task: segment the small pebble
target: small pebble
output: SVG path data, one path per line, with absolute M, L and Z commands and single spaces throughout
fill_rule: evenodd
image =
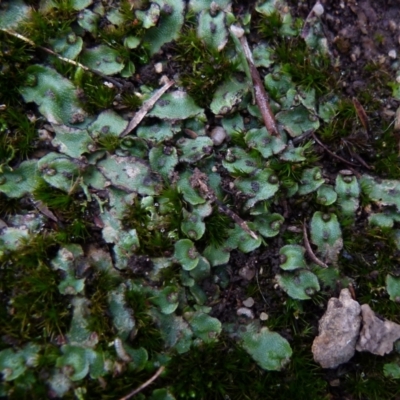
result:
M 261 312 L 259 318 L 261 321 L 265 321 L 268 320 L 269 317 L 267 313 L 263 312 Z
M 251 319 L 254 319 L 254 315 L 252 311 L 252 310 L 249 309 L 245 307 L 242 307 L 237 310 L 237 315 L 240 316 L 245 316 Z
M 256 272 L 254 268 L 252 268 L 245 266 L 240 269 L 238 273 L 240 277 L 241 277 L 249 281 L 253 279 L 255 275 Z
M 324 9 L 323 5 L 318 2 L 314 5 L 314 6 L 312 10 L 313 10 L 315 14 L 319 17 L 320 16 L 324 13 Z
M 212 129 L 209 135 L 213 142 L 214 146 L 218 146 L 222 144 L 226 138 L 227 135 L 225 129 L 219 126 L 217 126 Z
M 389 28 L 393 34 L 397 29 L 397 25 L 395 21 L 394 20 L 390 20 L 389 23 Z
M 162 73 L 163 69 L 163 65 L 160 61 L 158 64 L 157 62 L 154 66 L 154 68 L 157 74 L 158 72 L 158 74 Z
M 396 50 L 393 49 L 389 51 L 388 55 L 391 59 L 395 59 L 397 58 L 397 54 Z
M 244 306 L 249 308 L 253 306 L 254 304 L 255 303 L 253 298 L 251 297 L 248 298 L 242 302 Z

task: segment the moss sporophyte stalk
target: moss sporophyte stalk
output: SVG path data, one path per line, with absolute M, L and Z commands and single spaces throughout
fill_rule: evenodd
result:
M 350 285 L 358 301 L 392 322 L 398 322 L 400 229 L 398 121 L 399 84 L 396 79 L 398 65 L 387 47 L 399 28 L 385 10 L 395 15 L 399 6 L 372 7 L 382 24 L 364 44 L 351 36 L 343 38 L 342 20 L 357 29 L 364 24 L 352 19 L 364 16 L 371 28 L 375 22 L 357 5 L 342 9 L 334 3 L 309 5 L 283 0 L 261 0 L 251 5 L 223 0 L 172 0 L 103 2 L 88 0 L 12 0 L 0 3 L 0 324 L 2 331 L 0 343 L 0 397 L 13 399 L 74 398 L 204 399 L 335 398 L 384 399 L 399 395 L 400 366 L 397 349 L 383 358 L 361 352 L 337 370 L 325 371 L 315 362 L 310 349 L 328 300 Z M 366 43 L 374 43 L 368 63 L 362 63 Z M 354 60 L 354 72 L 348 73 L 349 60 Z M 369 38 L 368 30 L 356 37 Z

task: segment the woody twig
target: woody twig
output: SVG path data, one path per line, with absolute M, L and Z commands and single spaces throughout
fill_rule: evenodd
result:
M 254 87 L 254 91 L 255 99 L 262 116 L 265 126 L 270 134 L 274 136 L 280 136 L 277 124 L 269 103 L 269 98 L 266 92 L 259 74 L 254 62 L 250 48 L 248 44 L 247 39 L 242 28 L 234 25 L 232 25 L 230 30 L 233 35 L 238 38 L 249 67 L 251 77 Z
M 364 108 L 355 96 L 354 98 L 353 96 L 352 101 L 354 106 L 358 117 L 360 121 L 366 132 L 367 136 L 370 135 L 370 130 L 369 126 L 368 117 Z
M 32 46 L 44 51 L 54 56 L 60 60 L 67 63 L 71 64 L 84 70 L 90 72 L 99 76 L 105 80 L 112 83 L 119 88 L 123 88 L 123 84 L 122 84 L 117 80 L 104 74 L 99 71 L 95 70 L 69 58 L 63 57 L 52 50 L 48 48 L 42 46 L 36 45 L 33 41 L 26 37 L 10 29 L 0 28 L 0 30 L 25 42 Z
M 174 85 L 175 81 L 171 80 L 166 83 L 151 96 L 148 100 L 144 102 L 139 111 L 137 112 L 129 123 L 127 127 L 120 135 L 120 137 L 124 137 L 130 133 L 143 119 L 146 115 L 153 107 L 160 98 L 170 87 Z
M 217 198 L 214 192 L 207 184 L 208 179 L 206 175 L 196 168 L 194 172 L 190 179 L 190 183 L 193 188 L 198 188 L 202 196 L 207 200 L 218 205 L 218 210 L 226 215 L 232 219 L 236 223 L 247 233 L 254 239 L 257 240 L 258 238 L 257 234 L 251 230 L 245 221 L 221 202 Z
M 305 247 L 308 255 L 314 263 L 324 268 L 329 268 L 327 264 L 326 264 L 318 258 L 317 257 L 314 253 L 311 247 L 308 237 L 306 225 L 306 224 L 305 220 L 303 223 L 303 227 L 304 245 Z
M 164 371 L 165 367 L 163 366 L 161 366 L 152 377 L 141 385 L 136 389 L 127 395 L 119 399 L 120 400 L 127 400 L 134 396 L 143 390 L 158 378 L 159 375 Z

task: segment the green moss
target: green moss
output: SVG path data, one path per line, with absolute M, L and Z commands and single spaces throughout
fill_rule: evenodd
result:
M 258 399 L 265 398 L 265 387 L 266 377 L 247 353 L 230 339 L 225 338 L 219 342 L 214 342 L 192 347 L 188 353 L 175 356 L 168 365 L 166 375 L 163 383 L 168 386 L 177 399 L 221 399 L 225 398 L 236 399 Z
M 274 377 L 275 379 L 274 392 L 273 390 L 274 397 L 271 398 L 296 398 L 300 399 L 304 398 L 316 400 L 323 399 L 327 400 L 331 398 L 327 391 L 328 384 L 325 379 L 322 369 L 316 365 L 309 350 L 311 343 L 307 345 L 303 342 L 303 344 L 293 344 L 293 355 L 286 371 L 279 373 L 279 376 Z M 278 385 L 281 380 L 282 386 Z M 299 386 L 298 382 L 303 382 Z
M 133 50 L 130 50 L 124 46 L 124 41 L 126 37 L 132 36 L 141 40 L 146 32 L 146 29 L 142 26 L 142 22 L 135 17 L 135 9 L 147 8 L 144 1 L 138 8 L 139 3 L 133 4 L 128 0 L 122 0 L 119 7 L 119 11 L 124 22 L 118 25 L 118 26 L 106 21 L 100 26 L 98 40 L 103 43 L 111 46 L 118 51 L 123 60 L 127 61 L 131 59 L 134 63 L 143 64 L 147 63 L 149 60 L 148 44 L 142 43 L 138 47 Z
M 277 62 L 282 63 L 282 71 L 290 76 L 294 83 L 300 85 L 306 90 L 314 89 L 317 95 L 325 94 L 331 91 L 336 85 L 337 78 L 333 72 L 330 60 L 327 56 L 314 53 L 307 47 L 303 39 L 297 37 L 292 39 L 279 39 L 276 44 L 274 54 Z
M 373 161 L 372 163 L 375 169 L 375 173 L 383 178 L 392 179 L 400 179 L 400 165 L 399 161 L 400 157 L 399 152 L 399 136 L 394 132 L 392 128 L 387 127 L 373 145 Z
M 0 193 L 0 218 L 4 218 L 18 213 L 21 211 L 26 209 L 25 204 L 20 200 L 22 199 L 14 198 L 10 198 L 5 195 L 6 194 Z
M 86 294 L 90 301 L 90 314 L 88 318 L 88 325 L 87 329 L 90 331 L 97 332 L 101 341 L 111 341 L 114 337 L 113 324 L 108 309 L 108 296 L 109 292 L 116 288 L 120 282 L 120 278 L 116 277 L 105 271 L 95 271 L 93 276 L 89 277 L 86 283 Z
M 134 110 L 138 108 L 142 103 L 142 101 L 140 97 L 133 93 L 130 93 L 126 92 L 122 94 L 121 103 L 130 110 Z
M 33 193 L 34 199 L 43 203 L 62 223 L 58 225 L 58 229 L 55 232 L 54 238 L 57 243 L 63 243 L 85 241 L 90 235 L 89 228 L 92 222 L 85 217 L 85 211 L 87 207 L 86 201 L 80 197 L 80 194 L 71 195 L 53 187 L 43 180 L 39 180 Z
M 228 229 L 230 228 L 231 223 L 231 219 L 216 208 L 214 208 L 213 213 L 208 217 L 204 219 L 206 229 L 203 237 L 207 245 L 212 245 L 218 247 L 222 245 L 229 235 Z
M 70 212 L 72 206 L 74 202 L 73 197 L 63 191 L 52 187 L 45 180 L 40 180 L 37 185 L 33 193 L 33 197 L 47 205 L 50 209 L 59 211 L 64 212 Z
M 310 349 L 320 317 L 331 293 L 319 292 L 309 301 L 298 301 L 273 288 L 276 269 L 266 266 L 257 278 L 241 289 L 241 293 L 253 297 L 260 308 L 265 301 L 269 319 L 261 323 L 289 339 L 294 357 L 283 372 L 263 372 L 237 343 L 223 335 L 215 342 L 192 347 L 187 353 L 179 355 L 165 348 L 151 294 L 167 285 L 174 285 L 180 296 L 177 317 L 194 304 L 195 291 L 185 296 L 190 275 L 182 273 L 182 266 L 173 263 L 160 271 L 156 283 L 150 274 L 143 277 L 140 273 L 150 265 L 149 257 L 172 257 L 175 242 L 185 236 L 181 231 L 184 209 L 190 214 L 193 210 L 173 183 L 166 182 L 166 187 L 152 197 L 137 197 L 121 218 L 124 230 L 136 229 L 140 244 L 139 255 L 133 254 L 121 277 L 91 268 L 85 272 L 85 297 L 90 299 L 87 330 L 98 333 L 100 341 L 96 350 L 102 351 L 110 370 L 100 379 L 86 379 L 76 383 L 66 398 L 79 397 L 113 399 L 124 396 L 151 377 L 160 363 L 167 363 L 166 373 L 137 398 L 148 398 L 154 388 L 169 388 L 177 398 L 218 399 L 252 399 L 299 398 L 316 399 L 352 397 L 356 399 L 385 399 L 399 394 L 392 381 L 383 377 L 383 359 L 361 354 L 339 370 L 340 388 L 329 386 L 330 377 L 312 361 Z M 18 251 L 3 251 L 0 269 L 0 323 L 3 341 L 0 349 L 32 342 L 41 345 L 37 366 L 30 368 L 13 382 L 5 383 L 10 399 L 45 398 L 49 395 L 46 382 L 60 355 L 60 343 L 71 325 L 71 298 L 59 294 L 62 271 L 55 271 L 49 263 L 60 245 L 100 239 L 99 229 L 94 230 L 93 220 L 98 214 L 97 203 L 89 203 L 82 192 L 68 193 L 56 189 L 39 180 L 32 194 L 21 199 L 10 199 L 0 193 L 0 217 L 8 224 L 10 215 L 33 210 L 46 214 L 46 208 L 56 216 L 44 221 L 43 232 L 22 240 Z M 28 81 L 24 72 L 30 62 L 50 64 L 78 88 L 77 95 L 92 118 L 100 111 L 113 108 L 135 110 L 141 105 L 141 98 L 129 90 L 106 86 L 103 79 L 51 56 L 37 48 L 0 31 L 0 105 L 5 105 L 0 112 L 0 162 L 4 168 L 15 168 L 42 145 L 36 136 L 43 120 L 32 121 L 24 109 L 17 90 Z M 360 212 L 355 218 L 342 215 L 335 204 L 325 207 L 317 204 L 316 193 L 290 198 L 288 224 L 298 226 L 315 210 L 337 213 L 345 241 L 340 260 L 340 273 L 319 274 L 325 290 L 333 290 L 337 280 L 353 279 L 358 302 L 371 304 L 377 313 L 399 323 L 398 305 L 387 297 L 385 277 L 389 274 L 395 275 L 400 259 L 391 229 L 371 228 L 367 223 L 369 209 L 380 211 L 363 189 Z M 39 11 L 40 0 L 26 0 L 33 8 L 32 16 L 19 31 L 40 46 L 49 47 L 53 39 L 74 28 L 89 48 L 102 44 L 114 48 L 128 68 L 122 72 L 125 76 L 137 69 L 138 75 L 132 79 L 145 79 L 146 70 L 140 71 L 140 65 L 150 62 L 147 44 L 140 43 L 147 32 L 134 11 L 148 9 L 150 1 L 122 0 L 110 3 L 103 2 L 104 16 L 87 33 L 75 23 L 78 12 L 73 9 L 71 0 L 54 0 L 56 6 L 46 13 Z M 331 122 L 322 122 L 317 134 L 332 151 L 345 156 L 359 153 L 373 168 L 377 177 L 400 179 L 398 134 L 375 117 L 382 108 L 381 99 L 390 97 L 393 72 L 376 63 L 369 63 L 359 78 L 367 84 L 356 96 L 366 110 L 374 137 L 366 137 L 351 99 L 342 98 Z M 271 59 L 300 91 L 315 90 L 317 101 L 323 104 L 324 121 L 329 120 L 328 99 L 335 103 L 338 77 L 328 58 L 309 51 L 302 38 L 281 38 L 282 27 L 288 29 L 276 10 L 269 17 L 255 16 L 258 32 L 250 32 L 253 43 L 261 37 L 271 46 Z M 197 15 L 187 14 L 185 27 L 177 42 L 164 48 L 172 56 L 165 67 L 179 72 L 181 84 L 204 109 L 208 107 L 217 87 L 236 72 L 235 53 L 229 42 L 221 52 L 208 48 L 196 35 Z M 254 211 L 261 213 L 282 211 L 280 196 L 287 197 L 287 190 L 300 183 L 305 169 L 315 167 L 319 160 L 312 141 L 303 145 L 305 161 L 283 161 L 301 159 L 300 148 L 263 158 L 260 150 L 250 149 L 244 131 L 231 134 L 230 145 L 258 168 L 272 167 L 282 190 Z M 131 363 L 115 360 L 115 351 L 109 345 L 117 334 L 109 313 L 109 295 L 123 280 L 130 281 L 124 300 L 134 316 L 136 328 L 127 340 L 130 347 L 147 349 L 149 361 L 140 372 Z M 214 205 L 213 213 L 204 219 L 205 233 L 196 245 L 200 253 L 209 245 L 220 246 L 226 239 L 233 222 Z M 302 244 L 303 234 L 286 230 L 259 253 L 261 260 L 276 258 L 277 250 L 284 244 Z M 97 139 L 97 148 L 113 153 L 120 147 L 120 138 L 105 133 Z M 228 273 L 212 301 L 216 303 L 227 297 L 226 312 L 230 313 L 230 290 Z M 252 173 L 231 168 L 230 177 L 250 178 Z M 245 126 L 254 128 L 257 121 L 244 113 Z M 100 8 L 100 2 L 95 2 L 84 11 L 90 13 Z M 171 136 L 164 141 L 166 146 L 175 146 L 177 137 Z M 270 91 L 270 96 L 280 102 L 284 93 Z M 237 252 L 232 252 L 232 262 L 246 259 Z M 323 166 L 331 172 L 332 161 L 328 158 Z M 209 125 L 217 123 L 207 111 Z M 186 168 L 182 163 L 177 166 L 178 175 Z M 164 7 L 160 16 L 168 14 L 168 7 Z M 195 285 L 196 294 L 205 287 Z M 145 157 L 149 149 L 143 148 L 141 154 Z M 147 123 L 150 129 L 154 121 L 150 118 Z M 160 61 L 159 53 L 151 62 Z M 201 170 L 206 164 L 197 163 Z M 238 10 L 234 1 L 233 12 Z
M 398 252 L 392 233 L 392 229 L 365 226 L 343 228 L 344 247 L 347 257 L 341 257 L 342 273 L 352 277 L 355 281 L 357 285 L 357 300 L 362 304 L 366 303 L 371 305 L 374 311 L 388 319 L 399 322 L 398 307 L 394 302 L 390 300 L 386 292 L 386 275 L 396 271 L 398 262 L 400 258 Z M 363 234 L 359 235 L 361 229 Z
M 136 324 L 135 326 L 136 334 L 132 341 L 132 345 L 136 348 L 142 347 L 146 349 L 151 356 L 162 351 L 164 347 L 164 343 L 160 331 L 154 322 L 152 317 L 149 312 L 151 304 L 149 296 L 135 288 L 134 289 L 128 290 L 125 295 L 125 299 L 128 306 L 132 309 Z
M 4 112 L 0 114 L 0 155 L 1 165 L 19 162 L 27 158 L 33 151 L 36 147 L 37 135 L 37 128 L 35 123 L 30 121 L 26 115 L 16 107 L 8 107 Z
M 97 143 L 99 147 L 99 148 L 107 151 L 112 154 L 114 153 L 116 149 L 120 146 L 120 139 L 119 137 L 112 134 L 104 134 L 106 135 L 102 135 L 97 139 Z
M 354 399 L 360 400 L 365 399 L 373 400 L 390 399 L 396 398 L 400 393 L 398 381 L 383 376 L 383 365 L 389 361 L 387 357 L 381 358 L 371 354 L 363 353 L 358 353 L 353 360 L 352 369 L 347 371 L 345 375 L 341 386 L 347 393 L 351 393 Z
M 238 63 L 232 61 L 231 57 L 229 57 L 226 48 L 219 52 L 215 49 L 209 48 L 198 38 L 195 28 L 189 23 L 184 29 L 181 35 L 177 40 L 174 47 L 175 53 L 173 59 L 182 71 L 180 75 L 179 82 L 193 98 L 198 105 L 202 107 L 208 107 L 218 86 L 236 71 Z
M 89 399 L 110 400 L 114 400 L 117 398 L 121 398 L 131 392 L 149 379 L 156 372 L 152 370 L 147 370 L 137 371 L 128 369 L 125 373 L 115 373 L 115 375 L 109 374 L 102 378 L 102 384 L 100 384 L 98 380 L 92 379 L 88 379 L 85 384 L 86 393 L 85 398 Z M 150 388 L 143 392 L 149 395 L 156 386 L 153 384 Z M 146 397 L 140 392 L 136 397 L 140 400 L 145 400 Z M 68 399 L 75 399 L 72 396 Z
M 84 107 L 88 112 L 93 114 L 106 109 L 111 108 L 117 92 L 115 87 L 110 87 L 104 84 L 104 80 L 97 76 L 91 73 L 84 72 L 81 74 L 76 74 L 75 82 L 82 90 L 82 103 Z
M 321 138 L 325 143 L 329 143 L 336 142 L 337 147 L 339 145 L 339 141 L 344 138 L 344 140 L 350 136 L 354 129 L 357 116 L 356 115 L 356 111 L 352 101 L 350 99 L 342 98 L 338 103 L 338 107 L 335 116 L 329 124 L 325 124 L 318 132 Z
M 243 149 L 247 149 L 247 144 L 245 140 L 245 136 L 246 132 L 245 131 L 237 130 L 239 131 L 234 131 L 231 135 L 230 140 L 231 138 L 231 144 L 235 146 L 239 147 Z
M 61 243 L 75 242 L 73 243 L 84 241 L 92 236 L 90 232 L 89 227 L 90 222 L 84 219 L 83 215 L 79 217 L 82 219 L 75 219 L 67 226 L 65 230 L 58 233 L 57 237 Z M 64 232 L 65 238 L 61 237 Z
M 134 204 L 127 209 L 123 217 L 123 222 L 125 227 L 131 229 L 136 229 L 140 244 L 139 253 L 142 254 L 150 254 L 154 256 L 162 256 L 164 251 L 172 250 L 173 244 L 172 240 L 168 236 L 169 224 L 167 218 L 163 224 L 157 227 L 156 229 L 148 230 L 148 225 L 151 219 L 151 214 L 146 209 L 142 207 L 138 199 L 135 199 Z
M 277 157 L 272 157 L 268 163 L 270 168 L 275 171 L 283 187 L 288 188 L 297 183 L 301 183 L 301 178 L 304 170 L 308 168 L 314 167 L 320 157 L 314 152 L 313 143 L 310 141 L 303 145 L 305 161 L 299 162 L 290 162 L 282 161 Z
M 140 254 L 148 254 L 154 256 L 161 256 L 172 251 L 174 241 L 178 238 L 181 233 L 180 228 L 183 217 L 182 213 L 183 201 L 183 195 L 173 186 L 169 186 L 164 189 L 159 196 L 155 197 L 154 203 L 159 205 L 159 212 L 153 214 L 143 206 L 138 198 L 135 199 L 133 204 L 126 209 L 122 220 L 125 228 L 130 229 L 136 229 L 140 245 L 138 252 Z
M 259 15 L 259 20 L 256 26 L 256 28 L 262 37 L 266 39 L 270 39 L 275 40 L 279 35 L 279 31 L 283 24 L 282 18 L 279 12 L 276 10 L 267 16 L 265 15 Z
M 25 70 L 33 56 L 33 52 L 29 45 L 22 41 L 3 32 L 0 32 L 0 86 L 2 89 L 0 92 L 0 104 L 15 105 L 21 102 L 21 98 L 18 89 L 26 79 Z
M 69 0 L 56 0 L 58 8 L 54 8 L 48 12 L 44 12 L 37 9 L 32 10 L 30 18 L 19 26 L 19 30 L 22 35 L 28 38 L 35 43 L 36 46 L 41 46 L 48 47 L 48 41 L 62 35 L 68 31 L 77 13 L 69 4 Z
M 54 238 L 46 235 L 37 235 L 25 240 L 21 240 L 21 245 L 19 249 L 13 252 L 3 255 L 2 264 L 0 271 L 0 285 L 5 301 L 1 302 L 0 321 L 4 335 L 23 344 L 33 339 L 42 343 L 55 338 L 56 335 L 64 335 L 69 325 L 70 319 L 70 313 L 67 299 L 59 293 L 58 285 L 60 281 L 59 274 L 46 264 L 56 248 Z
M 11 382 L 7 382 L 4 386 L 8 389 L 7 390 L 10 394 L 7 398 L 10 400 L 37 400 L 45 398 L 48 394 L 48 388 L 45 382 L 39 379 L 39 374 L 31 370 L 27 370 L 24 374 L 20 375 L 17 379 Z

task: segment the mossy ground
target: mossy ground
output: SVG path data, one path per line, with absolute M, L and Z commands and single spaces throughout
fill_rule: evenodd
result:
M 243 113 L 245 127 L 231 132 L 229 146 L 240 148 L 256 160 L 255 165 L 272 169 L 285 189 L 272 198 L 261 203 L 264 209 L 285 215 L 285 231 L 273 239 L 263 239 L 263 246 L 253 252 L 232 251 L 229 265 L 212 269 L 213 273 L 199 283 L 174 260 L 151 276 L 154 265 L 150 259 L 172 258 L 177 240 L 186 238 L 181 228 L 185 211 L 193 212 L 197 205 L 190 204 L 189 195 L 179 190 L 177 180 L 186 168 L 193 174 L 194 166 L 180 162 L 153 198 L 157 212 L 141 203 L 145 195 L 139 195 L 121 208 L 121 225 L 114 230 L 135 231 L 139 245 L 133 254 L 130 247 L 118 251 L 130 254 L 126 269 L 117 272 L 92 265 L 87 269 L 74 263 L 73 279 L 85 279 L 85 288 L 79 295 L 89 299 L 87 329 L 98 334 L 100 347 L 106 358 L 115 360 L 108 373 L 96 379 L 89 377 L 63 398 L 112 399 L 121 397 L 147 380 L 161 363 L 167 366 L 161 377 L 137 398 L 149 398 L 153 389 L 167 388 L 178 399 L 379 399 L 394 399 L 399 395 L 398 382 L 383 375 L 384 364 L 399 359 L 395 354 L 383 358 L 359 353 L 348 363 L 332 371 L 323 370 L 312 360 L 311 345 L 328 299 L 337 295 L 347 281 L 352 283 L 359 302 L 371 304 L 374 312 L 400 324 L 398 303 L 389 299 L 385 280 L 387 275 L 399 276 L 399 252 L 392 228 L 373 227 L 368 223 L 369 207 L 378 212 L 380 208 L 363 192 L 360 199 L 361 206 L 355 216 L 345 216 L 337 205 L 321 206 L 315 192 L 286 199 L 291 187 L 301 183 L 303 171 L 316 166 L 325 170 L 327 183 L 333 184 L 337 171 L 347 166 L 331 156 L 309 136 L 301 142 L 306 160 L 296 162 L 282 161 L 277 154 L 265 161 L 258 151 L 248 145 L 244 135 L 258 123 L 247 109 Z M 85 111 L 92 115 L 111 108 L 120 113 L 136 111 L 156 84 L 155 72 L 147 80 L 145 70 L 162 59 L 170 72 L 178 73 L 177 85 L 189 93 L 198 105 L 206 109 L 207 124 L 218 125 L 222 116 L 212 115 L 209 107 L 217 87 L 241 69 L 239 58 L 232 58 L 235 47 L 231 38 L 222 51 L 207 47 L 196 33 L 197 16 L 189 12 L 177 39 L 163 48 L 163 53 L 151 57 L 147 44 L 129 51 L 123 43 L 126 36 L 143 39 L 147 29 L 131 10 L 148 10 L 148 2 L 114 2 L 124 22 L 119 24 L 103 18 L 97 35 L 86 35 L 89 47 L 105 43 L 119 52 L 122 60 L 134 63 L 137 70 L 129 79 L 116 78 L 128 86 L 104 85 L 103 78 L 46 55 L 38 46 L 49 47 L 49 40 L 76 27 L 77 12 L 70 1 L 62 0 L 49 12 L 40 12 L 37 1 L 26 2 L 35 7 L 30 22 L 23 25 L 20 32 L 37 44 L 36 48 L 0 30 L 0 106 L 5 106 L 0 111 L 0 169 L 11 171 L 26 160 L 37 159 L 54 149 L 50 141 L 39 138 L 39 132 L 48 129 L 47 122 L 34 105 L 25 103 L 18 89 L 26 84 L 25 68 L 34 63 L 50 62 L 55 70 L 72 81 L 83 94 L 80 99 Z M 71 294 L 61 295 L 59 287 L 66 274 L 52 265 L 59 249 L 72 243 L 82 246 L 85 252 L 94 244 L 110 255 L 110 265 L 117 266 L 116 243 L 107 242 L 100 233 L 104 226 L 101 209 L 122 195 L 119 186 L 110 197 L 103 188 L 91 191 L 100 200 L 90 203 L 84 189 L 67 193 L 38 178 L 33 191 L 21 199 L 0 194 L 0 216 L 7 226 L 16 214 L 51 212 L 54 218 L 49 218 L 28 238 L 20 239 L 19 249 L 2 251 L 0 268 L 0 324 L 2 331 L 0 350 L 20 347 L 31 341 L 41 346 L 36 364 L 14 380 L 5 383 L 0 396 L 7 392 L 10 399 L 42 399 L 49 395 L 48 378 L 54 369 L 72 320 Z M 399 135 L 388 117 L 399 101 L 392 98 L 394 74 L 388 66 L 373 62 L 356 65 L 360 80 L 367 83 L 359 90 L 350 75 L 337 66 L 346 43 L 334 44 L 336 58 L 311 51 L 299 34 L 283 37 L 280 33 L 284 22 L 278 11 L 265 18 L 250 8 L 254 21 L 249 32 L 253 42 L 267 40 L 274 53 L 274 61 L 302 91 L 315 90 L 316 102 L 339 98 L 334 117 L 313 132 L 332 153 L 349 160 L 365 160 L 355 169 L 360 173 L 367 172 L 384 179 L 399 179 Z M 293 353 L 290 363 L 280 372 L 262 370 L 231 336 L 223 332 L 216 342 L 191 344 L 190 350 L 181 353 L 167 344 L 161 326 L 153 311 L 157 291 L 168 285 L 176 287 L 182 305 L 176 310 L 176 318 L 183 318 L 186 312 L 210 307 L 210 314 L 227 324 L 237 320 L 236 309 L 250 295 L 256 302 L 255 313 L 268 313 L 268 320 L 260 323 L 289 340 Z M 275 276 L 279 271 L 279 248 L 286 244 L 303 244 L 302 232 L 286 228 L 301 226 L 316 211 L 338 214 L 342 229 L 344 247 L 334 272 L 320 275 L 321 289 L 311 300 L 293 300 L 276 286 Z M 119 333 L 109 306 L 109 294 L 125 283 L 129 286 L 123 297 L 124 306 L 132 312 L 136 322 L 134 334 L 125 341 L 135 350 L 146 349 L 148 359 L 140 368 L 116 358 L 113 343 Z M 199 251 L 226 243 L 234 223 L 213 203 L 211 213 L 204 218 L 205 234 L 196 244 Z M 235 179 L 249 177 L 248 173 L 239 169 L 222 175 L 223 202 L 246 219 L 253 218 L 252 210 L 242 211 L 247 197 L 232 185 Z M 121 156 L 122 138 L 107 133 L 96 141 L 99 157 Z M 213 155 L 195 164 L 210 175 L 221 167 L 228 148 L 213 149 Z M 293 29 L 299 29 L 306 15 L 304 2 L 298 5 L 290 2 L 294 16 Z M 362 104 L 371 125 L 366 131 L 354 105 L 354 96 Z M 161 144 L 147 141 L 132 155 L 145 154 Z M 245 266 L 256 271 L 256 276 L 249 280 L 238 272 Z M 378 47 L 385 45 L 385 35 L 375 34 L 374 39 Z M 176 144 L 170 137 L 162 145 L 165 153 Z M 234 11 L 243 16 L 245 9 L 235 2 Z M 278 103 L 282 101 L 278 90 L 269 94 Z M 207 294 L 202 301 L 196 290 L 196 284 Z M 161 13 L 168 16 L 171 11 L 165 6 Z M 383 111 L 384 102 L 392 105 Z M 81 158 L 80 163 L 94 162 Z M 260 68 L 262 76 L 268 69 Z

